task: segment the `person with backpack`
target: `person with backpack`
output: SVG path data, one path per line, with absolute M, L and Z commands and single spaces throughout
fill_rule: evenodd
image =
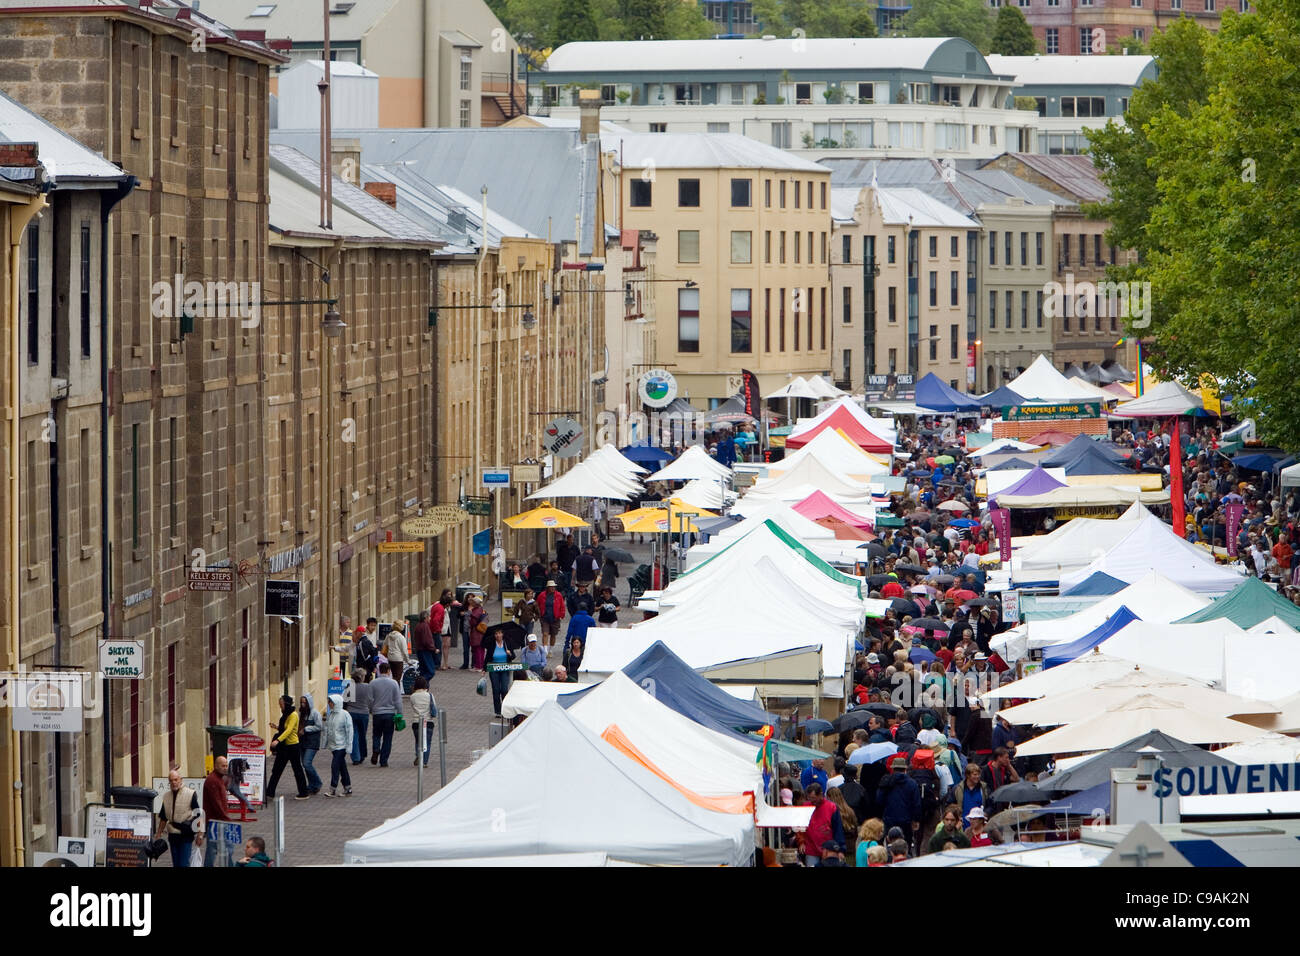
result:
M 364 671 L 366 675 L 366 680 L 371 679 L 377 667 L 377 660 L 378 650 L 370 637 L 370 633 L 366 627 L 357 627 L 354 633 L 354 666 Z
M 934 752 L 927 748 L 920 748 L 913 752 L 909 771 L 909 775 L 917 784 L 920 796 L 919 836 L 932 831 L 938 819 L 941 801 L 940 781 L 935 769 Z
M 906 756 L 890 757 L 890 772 L 881 778 L 877 791 L 876 804 L 886 828 L 898 827 L 907 835 L 919 829 L 921 817 L 921 793 L 917 783 L 908 773 Z

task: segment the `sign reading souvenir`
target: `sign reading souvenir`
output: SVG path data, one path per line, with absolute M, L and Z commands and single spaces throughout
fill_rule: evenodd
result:
M 300 617 L 301 582 L 294 580 L 268 580 L 264 584 L 264 614 L 269 616 Z
M 421 540 L 413 541 L 391 541 L 379 542 L 376 547 L 377 553 L 421 553 L 425 551 L 425 542 Z
M 1096 418 L 1101 415 L 1101 402 L 1080 402 L 1067 404 L 1050 404 L 1003 406 L 1002 415 L 1004 421 L 1015 421 L 1049 419 Z
M 412 538 L 435 537 L 464 520 L 468 515 L 464 509 L 455 505 L 440 505 L 426 510 L 422 515 L 405 519 L 400 523 L 399 528 L 402 534 Z
M 549 422 L 543 429 L 542 444 L 546 451 L 557 458 L 565 459 L 574 457 L 581 453 L 583 447 L 584 433 L 582 427 L 575 419 L 568 417 L 559 417 Z
M 229 592 L 234 590 L 234 568 L 215 568 L 195 569 L 191 568 L 188 572 L 188 590 L 193 591 L 208 591 Z
M 675 400 L 678 394 L 678 387 L 675 377 L 669 371 L 659 368 L 646 371 L 640 376 L 638 387 L 638 393 L 644 405 L 653 408 L 665 408 Z
M 99 659 L 100 671 L 104 677 L 112 679 L 130 679 L 137 680 L 142 677 L 144 658 L 144 641 L 123 641 L 99 641 Z
M 1154 771 L 1155 797 L 1162 799 L 1175 792 L 1180 796 L 1226 794 L 1283 792 L 1300 790 L 1300 763 L 1240 765 L 1235 764 L 1174 768 L 1162 766 Z

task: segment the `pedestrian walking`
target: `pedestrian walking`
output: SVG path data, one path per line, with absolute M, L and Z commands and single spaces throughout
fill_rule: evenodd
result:
M 413 629 L 412 638 L 415 645 L 420 676 L 425 678 L 426 682 L 433 679 L 438 669 L 437 650 L 434 633 L 429 622 L 429 612 L 421 610 L 418 616 L 418 620 Z M 444 610 L 443 619 L 447 617 Z M 442 605 L 435 604 L 435 608 Z
M 224 755 L 214 758 L 213 770 L 204 781 L 202 803 L 204 822 L 223 822 L 228 820 L 225 778 L 228 772 L 228 759 Z M 219 848 L 219 840 L 208 840 L 204 846 L 204 833 L 199 833 L 196 837 L 196 844 L 204 847 L 204 868 L 210 868 L 216 866 Z M 230 852 L 226 849 L 223 865 L 230 866 Z M 285 698 L 288 702 L 288 707 L 292 713 L 292 698 Z
M 438 669 L 447 670 L 452 668 L 450 650 L 454 646 L 451 639 L 453 634 L 452 622 L 453 610 L 462 606 L 455 598 L 451 589 L 444 589 L 439 598 L 429 609 L 428 622 L 435 641 L 436 650 L 435 663 Z M 466 654 L 466 664 L 468 664 L 468 648 Z
M 473 669 L 482 669 L 483 663 L 484 645 L 484 636 L 487 629 L 486 612 L 482 605 L 482 600 L 479 595 L 471 593 L 468 597 L 470 603 L 469 620 L 469 643 L 473 653 Z
M 423 765 L 427 768 L 430 754 L 434 726 L 433 719 L 436 715 L 436 705 L 432 694 L 429 690 L 427 681 L 421 677 L 416 679 L 409 699 L 411 707 L 411 718 L 410 723 L 415 740 L 415 759 L 413 766 L 420 763 L 421 754 L 423 754 Z M 426 721 L 423 742 L 421 739 L 420 724 L 421 718 Z
M 388 664 L 384 663 L 379 665 L 379 677 L 371 682 L 372 691 L 371 708 L 372 730 L 372 745 L 371 764 L 387 767 L 391 751 L 395 720 L 395 715 L 401 711 L 401 686 L 390 676 L 391 670 Z
M 521 662 L 531 671 L 540 676 L 545 666 L 547 657 L 545 651 L 538 646 L 537 637 L 533 634 L 528 634 L 526 640 L 526 646 L 521 655 Z
M 297 789 L 296 799 L 308 799 L 310 795 L 301 760 L 301 747 L 298 733 L 299 727 L 299 712 L 295 709 L 293 698 L 287 694 L 279 698 L 282 713 L 270 745 L 275 757 L 271 775 L 265 795 L 267 804 L 274 799 L 276 788 L 286 763 L 292 767 Z M 224 768 L 225 758 L 217 758 Z
M 164 793 L 159 814 L 159 825 L 154 839 L 161 839 L 165 834 L 170 851 L 173 867 L 190 867 L 196 837 L 201 836 L 203 824 L 202 813 L 197 793 L 190 787 L 182 785 L 180 770 L 174 769 L 169 772 L 168 779 L 169 789 Z
M 319 713 L 315 709 L 312 694 L 304 694 L 299 700 L 299 734 L 302 764 L 308 787 L 309 793 L 314 795 L 322 790 L 322 781 L 314 767 L 314 759 L 321 746 L 321 734 L 323 722 Z
M 343 697 L 340 693 L 328 696 L 328 707 L 322 734 L 324 748 L 330 752 L 332 757 L 330 786 L 324 795 L 328 797 L 337 796 L 337 789 L 340 779 L 344 787 L 344 796 L 350 796 L 352 792 L 351 780 L 347 765 L 348 752 L 352 746 L 354 730 L 353 722 L 350 716 L 343 708 Z
M 389 669 L 393 680 L 401 687 L 403 670 L 410 663 L 410 651 L 402 622 L 395 622 L 384 643 L 383 653 L 389 665 Z
M 621 605 L 620 601 L 613 593 L 612 586 L 608 584 L 601 584 L 600 595 L 597 605 L 597 622 L 600 627 L 609 628 L 615 628 L 618 624 L 618 610 Z
M 535 634 L 539 612 L 533 589 L 526 588 L 522 599 L 516 601 L 513 610 L 514 617 L 526 634 Z
M 358 765 L 367 757 L 367 732 L 369 727 L 371 702 L 373 691 L 371 684 L 362 678 L 366 676 L 364 671 L 357 669 L 352 672 L 351 700 L 344 704 L 344 710 L 349 713 L 353 724 L 353 734 L 351 746 L 351 760 L 353 765 Z
M 494 712 L 497 716 L 501 716 L 501 704 L 508 691 L 513 678 L 513 672 L 508 670 L 487 671 L 489 664 L 506 664 L 514 661 L 515 657 L 514 652 L 505 645 L 504 631 L 497 629 L 492 632 L 492 644 L 485 649 L 483 668 L 488 673 L 492 689 Z
M 556 642 L 560 625 L 567 613 L 566 601 L 557 589 L 557 581 L 553 578 L 547 580 L 546 587 L 536 599 L 547 653 L 549 655 Z

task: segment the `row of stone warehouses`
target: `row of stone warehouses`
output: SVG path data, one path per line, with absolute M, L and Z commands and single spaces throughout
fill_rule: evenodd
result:
M 100 641 L 143 641 L 143 677 L 89 684 L 82 732 L 15 731 L 12 710 L 3 710 L 0 781 L 0 863 L 11 864 L 81 828 L 85 806 L 104 800 L 105 783 L 148 786 L 175 764 L 190 777 L 204 772 L 210 725 L 266 730 L 280 692 L 322 691 L 337 659 L 330 651 L 342 629 L 373 615 L 387 621 L 426 607 L 442 587 L 489 577 L 487 559 L 472 551 L 470 536 L 523 506 L 527 484 L 498 492 L 491 518 L 467 518 L 417 553 L 379 552 L 405 519 L 478 490 L 476 467 L 540 460 L 542 425 L 553 411 L 573 412 L 590 428 L 598 411 L 607 313 L 641 296 L 583 294 L 652 278 L 653 237 L 605 229 L 601 209 L 597 146 L 572 131 L 536 131 L 537 148 L 513 151 L 521 164 L 547 155 L 579 172 L 547 188 L 577 214 L 554 217 L 554 231 L 489 213 L 453 187 L 417 192 L 384 180 L 352 142 L 333 145 L 333 201 L 322 220 L 315 155 L 273 142 L 268 120 L 270 69 L 285 61 L 281 46 L 249 31 L 234 31 L 173 0 L 96 7 L 6 4 L 0 24 L 0 226 L 4 227 L 0 348 L 6 371 L 0 606 L 0 670 L 96 672 Z M 300 582 L 300 616 L 266 614 L 264 584 L 278 579 Z M 197 590 L 201 569 L 232 569 L 232 590 Z M 540 543 L 507 533 L 493 543 L 515 556 Z M 492 205 L 510 200 L 508 179 L 492 182 Z M 501 289 L 508 308 L 484 308 Z

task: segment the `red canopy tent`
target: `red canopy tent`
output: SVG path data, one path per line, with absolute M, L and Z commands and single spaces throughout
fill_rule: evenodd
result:
M 793 449 L 801 448 L 826 429 L 839 429 L 851 441 L 868 452 L 882 454 L 892 454 L 893 445 L 869 431 L 845 407 L 840 407 L 815 427 L 799 434 L 786 437 L 786 447 Z
M 833 516 L 826 516 L 814 519 L 816 523 L 833 531 L 836 539 L 841 540 L 872 541 L 876 539 L 876 535 L 871 532 Z
M 794 511 L 813 520 L 830 517 L 861 530 L 869 532 L 873 530 L 873 524 L 870 519 L 850 511 L 821 491 L 816 491 L 803 500 L 792 506 Z

